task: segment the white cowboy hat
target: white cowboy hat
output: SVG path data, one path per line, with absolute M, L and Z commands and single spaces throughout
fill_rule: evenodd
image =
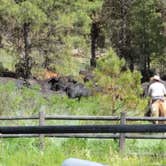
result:
M 153 76 L 153 80 L 161 81 L 160 77 L 158 75 L 154 75 L 156 76 Z

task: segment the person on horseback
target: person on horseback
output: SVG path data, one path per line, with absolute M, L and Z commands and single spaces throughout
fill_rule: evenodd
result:
M 162 81 L 158 75 L 155 75 L 152 79 L 152 83 L 150 85 L 148 89 L 148 96 L 150 96 L 149 109 L 148 113 L 149 113 L 150 116 L 157 117 L 165 117 L 166 115 L 166 102 L 165 98 L 166 94 L 166 88 L 164 84 L 163 85 Z M 159 122 L 157 121 L 152 122 L 156 124 L 160 123 Z M 161 122 L 161 123 L 165 123 L 166 122 Z
M 165 99 L 164 95 L 165 97 L 166 95 L 166 88 L 162 82 L 162 81 L 158 75 L 155 75 L 152 79 L 153 82 L 151 84 L 148 89 L 148 96 L 152 97 L 151 98 L 150 103 L 151 105 L 154 101 L 158 100 L 160 100 L 164 101 Z

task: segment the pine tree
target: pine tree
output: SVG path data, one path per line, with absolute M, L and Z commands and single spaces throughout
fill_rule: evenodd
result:
M 131 0 L 105 0 L 103 6 L 102 12 L 103 18 L 105 22 L 106 27 L 108 36 L 109 36 L 110 42 L 112 46 L 116 51 L 119 56 L 125 58 L 130 64 L 130 68 L 133 69 L 133 59 L 131 55 L 131 51 L 130 47 L 131 43 L 131 39 L 130 32 L 131 34 L 130 25 L 131 17 L 130 13 L 132 2 Z
M 13 0 L 1 0 L 1 4 L 0 13 L 1 16 L 5 21 L 7 29 L 6 33 L 9 41 L 14 45 L 18 52 L 21 52 L 21 57 L 20 61 L 16 66 L 16 70 L 21 77 L 26 78 L 30 77 L 31 73 L 31 70 L 32 66 L 30 54 L 31 48 L 31 39 L 30 34 L 34 31 L 36 26 L 39 27 L 46 21 L 46 16 L 36 3 L 33 2 L 35 1 Z
M 158 1 L 154 0 L 125 0 L 105 0 L 103 7 L 103 18 L 105 21 L 106 28 L 108 36 L 111 45 L 116 51 L 119 56 L 124 58 L 128 63 L 131 70 L 133 70 L 135 65 L 136 65 L 138 69 L 142 70 L 144 74 L 148 76 L 151 66 L 150 67 L 152 57 L 159 57 L 163 52 L 165 45 L 163 31 L 163 25 L 164 21 L 161 15 L 161 11 L 158 11 L 159 3 L 161 0 Z
M 133 45 L 132 45 L 134 52 L 135 55 L 138 60 L 138 63 L 145 76 L 149 77 L 151 66 L 150 67 L 152 56 L 158 57 L 162 53 L 165 46 L 164 45 L 164 37 L 162 32 L 163 26 L 163 22 L 161 17 L 161 13 L 157 11 L 158 5 L 157 1 L 153 0 L 147 0 L 149 1 L 141 0 L 140 1 L 136 1 L 133 5 L 132 29 L 133 39 Z

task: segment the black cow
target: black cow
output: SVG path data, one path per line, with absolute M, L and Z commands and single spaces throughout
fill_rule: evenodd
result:
M 85 82 L 86 82 L 90 81 L 94 79 L 94 73 L 93 75 L 92 71 L 84 70 L 82 70 L 78 73 L 83 76 L 84 83 Z
M 65 94 L 67 94 L 69 98 L 78 98 L 79 101 L 81 97 L 86 97 L 91 95 L 91 94 L 90 90 L 83 85 L 84 84 L 79 83 L 70 76 L 66 76 L 66 77 L 53 78 L 47 82 L 51 85 L 51 90 L 58 91 L 62 91 L 67 93 Z
M 77 83 L 77 81 L 75 81 L 71 76 L 67 76 L 65 77 L 61 77 L 53 78 L 48 81 L 49 84 L 51 84 L 51 90 L 60 91 L 66 91 L 67 87 L 68 87 L 73 84 Z
M 69 98 L 78 98 L 78 100 L 80 100 L 82 96 L 83 97 L 87 97 L 91 95 L 91 91 L 82 84 L 81 83 L 77 83 L 72 85 L 71 85 L 67 87 L 66 92 Z

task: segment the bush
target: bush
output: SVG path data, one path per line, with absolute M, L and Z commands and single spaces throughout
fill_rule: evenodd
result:
M 141 81 L 141 76 L 140 72 L 136 71 L 132 72 L 131 71 L 127 69 L 124 71 L 125 62 L 124 59 L 120 59 L 112 49 L 110 49 L 107 54 L 100 59 L 99 59 L 98 63 L 97 68 L 94 72 L 95 78 L 96 83 L 104 89 L 104 93 L 102 95 L 102 104 L 105 105 L 109 105 L 111 113 L 118 113 L 122 111 L 125 111 L 136 110 L 140 109 L 140 111 L 144 110 L 144 109 L 146 105 L 145 101 L 140 98 L 141 92 L 142 94 Z

